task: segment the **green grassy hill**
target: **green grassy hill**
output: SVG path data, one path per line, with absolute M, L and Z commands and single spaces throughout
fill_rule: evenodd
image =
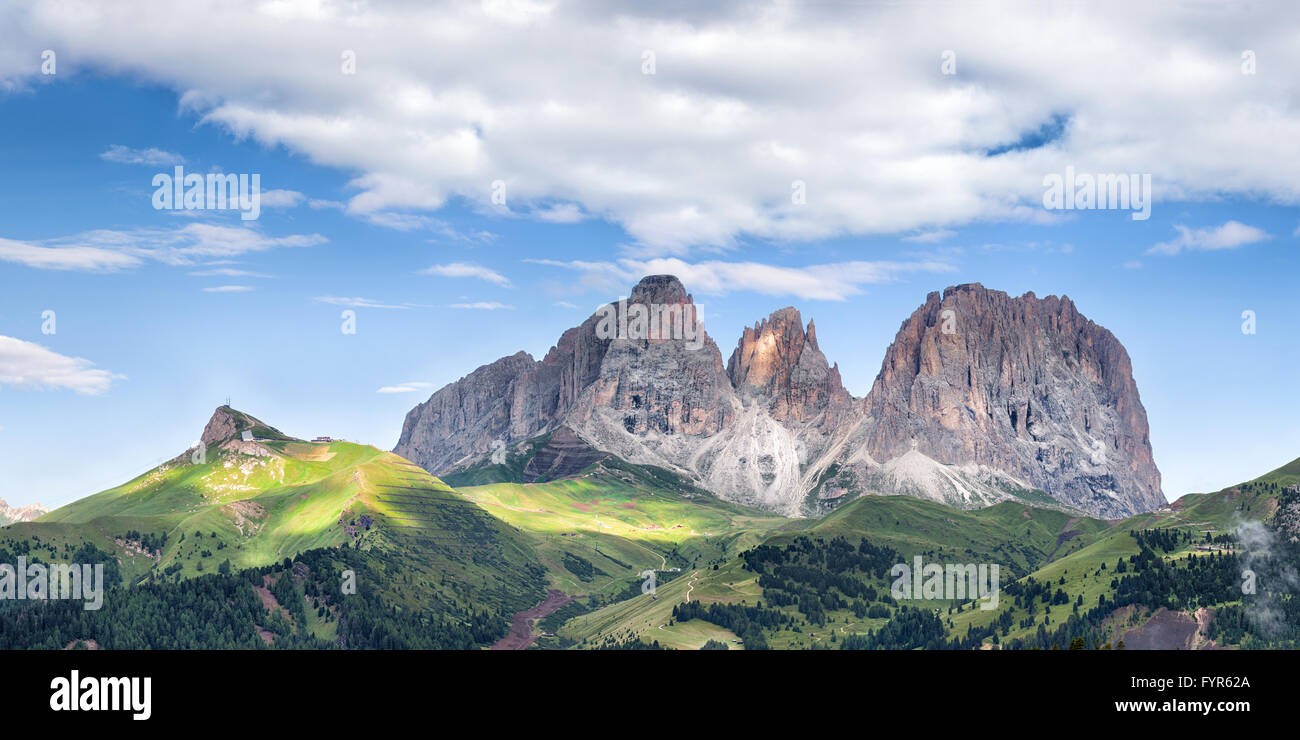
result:
M 645 568 L 687 567 L 705 560 L 717 559 L 759 542 L 770 532 L 792 524 L 792 520 L 721 501 L 709 496 L 688 496 L 658 487 L 640 477 L 624 476 L 601 467 L 578 478 L 532 484 L 504 483 L 463 487 L 458 491 L 497 517 L 517 527 L 543 536 L 546 542 L 603 544 L 611 554 L 616 547 L 628 560 Z
M 347 548 L 387 553 L 407 564 L 394 583 L 410 584 L 399 601 L 416 606 L 410 595 L 432 588 L 424 602 L 466 609 L 503 610 L 502 619 L 541 600 L 549 580 L 529 535 L 496 518 L 428 473 L 393 453 L 346 442 L 312 443 L 290 438 L 250 416 L 228 409 L 260 440 L 252 444 L 233 436 L 209 447 L 203 457 L 189 451 L 124 484 L 61 507 L 35 521 L 0 528 L 0 551 L 26 554 L 29 560 L 64 561 L 87 544 L 114 557 L 127 584 L 175 583 L 198 576 L 265 567 L 313 550 Z
M 1066 593 L 1069 604 L 1036 606 L 1034 624 L 1022 628 L 1018 623 L 1029 618 L 1027 611 L 1004 605 L 997 613 L 971 611 L 954 618 L 954 627 L 960 631 L 989 624 L 1009 608 L 1017 625 L 1002 638 L 1027 638 L 1037 630 L 1036 624 L 1061 624 L 1074 612 L 1072 605 L 1081 598 L 1084 605 L 1096 605 L 1100 597 L 1113 598 L 1114 566 L 1119 559 L 1138 555 L 1141 548 L 1133 533 L 1150 530 L 1180 534 L 1185 540 L 1158 554 L 1168 563 L 1184 566 L 1189 558 L 1241 551 L 1232 534 L 1247 520 L 1271 524 L 1287 487 L 1300 484 L 1300 463 L 1299 459 L 1252 480 L 1211 493 L 1185 495 L 1165 509 L 1135 516 L 1115 524 L 1089 545 L 1047 564 L 1029 575 L 1036 581 L 1050 583 Z M 1106 626 L 1113 643 L 1118 643 L 1127 629 L 1144 625 L 1154 611 L 1149 604 L 1116 616 Z M 1239 593 L 1227 601 L 1210 601 L 1183 605 L 1186 610 L 1240 604 Z
M 394 499 L 381 494 L 412 483 L 438 492 L 452 490 L 390 452 L 344 442 L 317 444 L 283 440 L 256 444 L 256 455 L 244 451 L 253 447 L 208 450 L 206 461 L 195 463 L 186 453 L 124 484 L 64 506 L 34 521 L 4 529 L 0 541 L 30 536 L 55 539 L 80 538 L 104 549 L 124 554 L 133 562 L 132 574 L 146 571 L 182 577 L 213 570 L 228 559 L 235 568 L 261 566 L 309 549 L 342 545 L 360 537 L 356 519 L 365 514 L 376 520 L 391 514 Z
M 812 527 L 813 532 L 830 537 L 838 535 L 853 539 L 868 537 L 875 543 L 892 547 L 908 558 L 920 554 L 929 559 L 951 562 L 995 562 L 1017 574 L 1027 574 L 1043 563 L 1085 547 L 1110 526 L 1102 520 L 1070 515 L 1057 509 L 1036 508 L 1015 501 L 1006 501 L 984 509 L 960 510 L 925 500 L 898 496 L 872 496 L 858 499 L 832 513 Z
M 1230 528 L 1237 518 L 1265 519 L 1273 515 L 1276 510 L 1279 496 L 1288 486 L 1300 485 L 1300 458 L 1249 481 L 1208 494 L 1189 494 L 1182 497 L 1171 505 L 1170 521 L 1186 522 L 1207 521 L 1219 530 Z
M 841 539 L 855 546 L 865 539 L 878 546 L 892 548 L 903 562 L 921 554 L 927 562 L 1002 563 L 1004 582 L 1033 571 L 1039 565 L 1087 546 L 1110 527 L 1104 521 L 1073 516 L 1056 509 L 1040 509 L 1009 501 L 981 510 L 959 510 L 933 502 L 902 496 L 868 496 L 855 500 L 820 520 L 792 521 L 770 531 L 760 544 L 775 548 L 789 548 L 799 542 L 825 542 Z M 697 648 L 708 639 L 719 639 L 721 627 L 696 619 L 677 624 L 672 618 L 673 606 L 684 602 L 689 589 L 691 599 L 706 604 L 736 604 L 756 606 L 765 601 L 765 590 L 759 586 L 758 576 L 728 551 L 726 559 L 699 562 L 668 586 L 657 589 L 654 599 L 642 594 L 570 619 L 559 631 L 566 644 L 591 646 L 631 640 L 656 641 L 667 647 Z M 800 624 L 798 630 L 769 631 L 766 642 L 773 648 L 795 648 L 832 645 L 830 640 L 879 628 L 887 619 L 856 614 L 851 607 L 828 610 L 823 624 L 808 622 L 794 605 L 773 606 L 765 604 Z M 889 580 L 881 575 L 857 574 L 860 581 L 883 595 L 889 592 Z M 760 543 L 755 542 L 736 549 L 740 552 Z

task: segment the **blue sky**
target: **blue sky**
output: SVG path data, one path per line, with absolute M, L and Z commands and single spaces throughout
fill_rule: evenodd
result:
M 867 134 L 805 146 L 753 133 L 751 122 L 786 115 L 748 87 L 747 72 L 724 69 L 675 83 L 676 109 L 653 131 L 548 127 L 510 129 L 510 115 L 543 117 L 566 99 L 581 113 L 580 96 L 518 102 L 468 73 L 446 88 L 470 99 L 479 142 L 465 147 L 463 121 L 426 140 L 422 91 L 410 79 L 384 92 L 395 108 L 375 113 L 316 89 L 316 72 L 271 71 L 269 83 L 235 64 L 227 79 L 170 62 L 166 49 L 146 64 L 125 47 L 80 48 L 93 42 L 67 30 L 69 49 L 52 77 L 34 70 L 51 34 L 14 43 L 33 52 L 8 68 L 0 61 L 0 315 L 0 409 L 0 499 L 56 506 L 128 479 L 193 444 L 213 409 L 226 400 L 295 436 L 330 435 L 392 448 L 409 407 L 476 367 L 522 349 L 540 358 L 559 335 L 650 271 L 680 274 L 726 359 L 745 326 L 788 304 L 817 321 L 819 341 L 853 395 L 865 396 L 897 327 L 932 291 L 969 281 L 1012 293 L 1068 294 L 1086 316 L 1116 333 L 1131 355 L 1168 499 L 1249 479 L 1300 455 L 1299 322 L 1294 305 L 1297 239 L 1294 138 L 1270 154 L 1213 138 L 1290 132 L 1291 118 L 1263 132 L 1227 133 L 1178 124 L 1122 157 L 1098 138 L 1112 112 L 1082 87 L 1070 97 L 1039 81 L 1000 94 L 1044 98 L 1025 110 L 953 109 L 954 134 L 876 137 L 865 116 L 849 115 Z M 1100 172 L 1152 172 L 1157 194 L 1149 221 L 1133 221 L 1125 211 L 1047 213 L 1038 202 L 1044 176 L 1064 161 Z M 151 180 L 178 162 L 190 172 L 259 173 L 266 200 L 256 222 L 231 213 L 155 211 Z M 1237 52 L 1230 48 L 1218 111 L 1278 109 L 1295 118 L 1293 79 L 1236 92 Z M 769 155 L 804 164 L 809 211 L 788 208 L 789 172 L 753 192 Z M 996 100 L 1005 76 L 973 64 L 975 99 Z M 495 174 L 508 184 L 508 208 L 489 202 Z M 429 81 L 435 120 L 455 109 Z M 928 78 L 921 87 L 950 102 L 949 81 Z M 698 113 L 706 136 L 672 123 Z M 795 19 L 788 32 L 795 41 L 818 19 Z M 356 311 L 356 334 L 339 331 L 347 308 Z M 1257 332 L 1242 334 L 1244 310 L 1256 312 Z M 603 20 L 576 14 L 555 31 Z M 646 41 L 639 40 L 625 55 L 635 69 Z M 46 310 L 56 312 L 56 333 L 41 332 Z M 1202 142 L 1170 154 L 1165 141 Z M 217 21 L 213 35 L 246 33 Z M 58 30 L 72 22 L 41 17 Z

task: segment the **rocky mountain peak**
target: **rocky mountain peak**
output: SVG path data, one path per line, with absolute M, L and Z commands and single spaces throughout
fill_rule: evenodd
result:
M 852 400 L 843 388 L 837 366 L 830 366 L 817 344 L 814 324 L 810 319 L 805 330 L 800 312 L 792 306 L 778 310 L 752 327 L 746 327 L 728 362 L 727 373 L 737 391 L 743 399 L 766 401 L 773 417 L 779 421 L 811 419 L 829 406 L 848 406 Z
M 646 275 L 633 288 L 628 299 L 628 303 L 656 304 L 667 305 L 693 302 L 692 298 L 686 291 L 684 286 L 675 275 Z
M 217 408 L 206 425 L 200 439 L 203 444 L 209 447 L 219 445 L 232 439 L 236 439 L 245 431 L 252 431 L 255 437 L 262 439 L 292 439 L 282 434 L 279 430 L 266 424 L 253 416 L 237 410 L 226 404 Z
M 1147 424 L 1126 350 L 1111 333 L 1080 315 L 1070 299 L 1027 293 L 1017 298 L 975 283 L 948 287 L 942 294 L 934 293 L 903 324 L 888 351 L 866 403 L 873 425 L 866 449 L 873 458 L 886 461 L 914 449 L 939 463 L 984 465 L 1009 474 L 1087 512 L 1108 516 L 1121 516 L 1163 505 L 1159 473 L 1152 460 Z
M 213 446 L 238 435 L 241 430 L 240 420 L 229 406 L 221 406 L 216 409 L 204 429 L 200 439 L 206 446 Z
M 770 316 L 745 329 L 727 364 L 728 374 L 737 389 L 754 388 L 769 390 L 783 390 L 787 387 L 791 371 L 802 355 L 807 339 L 799 311 L 791 306 L 773 312 Z

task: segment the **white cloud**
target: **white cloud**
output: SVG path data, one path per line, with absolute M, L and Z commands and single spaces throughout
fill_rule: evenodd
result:
M 326 239 L 318 233 L 271 237 L 251 227 L 218 225 L 206 223 L 190 223 L 178 228 L 142 228 L 126 230 L 100 229 L 34 243 L 29 243 L 0 238 L 0 261 L 14 262 L 40 269 L 71 270 L 94 272 L 111 272 L 138 266 L 146 259 L 173 265 L 189 265 L 204 259 L 230 257 L 282 247 L 307 247 L 325 243 Z
M 473 243 L 486 243 L 495 238 L 495 234 L 482 230 L 467 232 L 462 232 L 443 220 L 426 215 L 405 212 L 385 211 L 368 211 L 354 214 L 370 224 L 403 232 L 410 232 L 419 230 L 432 232 L 439 237 L 451 241 Z M 309 204 L 313 209 L 337 209 L 345 212 L 349 210 L 347 204 L 331 201 L 312 200 Z
M 262 273 L 235 268 L 213 268 L 209 269 L 189 272 L 187 275 L 201 277 L 238 277 L 269 278 L 273 276 Z
M 1300 16 L 1281 0 L 1240 5 L 1099 2 L 1008 4 L 990 24 L 984 3 L 944 5 L 887 3 L 555 4 L 533 2 L 345 4 L 234 1 L 216 6 L 122 0 L 85 12 L 82 5 L 38 0 L 12 11 L 0 32 L 0 88 L 37 79 L 42 48 L 76 49 L 75 68 L 124 72 L 178 91 L 183 112 L 264 146 L 283 146 L 320 166 L 356 173 L 346 211 L 400 228 L 420 228 L 418 217 L 455 199 L 483 212 L 542 218 L 581 212 L 620 223 L 632 236 L 638 257 L 688 254 L 693 247 L 728 249 L 747 236 L 794 241 L 850 234 L 934 233 L 975 222 L 1042 218 L 1042 178 L 1073 164 L 1078 172 L 1150 172 L 1159 202 L 1233 195 L 1300 204 L 1300 182 L 1286 163 L 1300 162 L 1300 76 L 1283 72 L 1300 68 Z M 1061 137 L 1037 148 L 1013 145 L 1060 116 Z M 1242 40 L 1259 54 L 1260 74 L 1247 77 L 1239 70 Z M 338 49 L 358 51 L 356 77 L 340 75 Z M 489 199 L 494 181 L 505 182 L 508 210 L 496 210 Z M 940 75 L 940 53 L 954 48 L 958 74 Z M 656 54 L 656 75 L 642 75 L 642 52 Z M 806 203 L 791 202 L 795 180 L 806 184 Z
M 1178 237 L 1171 241 L 1159 243 L 1147 250 L 1147 254 L 1175 255 L 1185 250 L 1194 251 L 1210 251 L 1236 248 L 1268 239 L 1270 235 L 1258 228 L 1244 224 L 1233 219 L 1220 226 L 1195 229 L 1177 223 L 1174 228 L 1179 232 Z
M 929 231 L 907 236 L 902 238 L 903 241 L 917 243 L 935 243 L 946 239 L 956 234 L 956 231 L 942 229 L 940 230 Z
M 224 285 L 220 286 L 208 287 L 203 288 L 203 292 L 216 293 L 236 293 L 249 292 L 254 290 L 252 286 L 238 285 Z
M 0 386 L 8 386 L 23 389 L 67 389 L 83 395 L 96 395 L 105 392 L 114 381 L 125 377 L 95 367 L 89 360 L 64 356 L 37 344 L 6 336 L 0 335 Z
M 364 219 L 372 224 L 404 232 L 409 231 L 432 228 L 438 223 L 437 219 L 428 216 L 406 213 L 376 211 L 362 214 Z
M 135 149 L 121 145 L 114 145 L 99 155 L 102 160 L 116 163 L 153 166 L 170 166 L 184 163 L 185 159 L 180 155 L 155 148 Z
M 509 279 L 494 270 L 474 264 L 458 262 L 454 263 L 434 265 L 419 272 L 423 274 L 457 278 L 474 278 L 484 280 L 508 288 L 511 284 Z
M 377 301 L 361 297 L 351 297 L 319 296 L 312 299 L 317 302 L 348 307 L 359 308 L 392 309 L 406 309 L 410 306 L 386 304 Z
M 530 262 L 575 270 L 583 274 L 583 287 L 605 291 L 618 290 L 648 274 L 673 274 L 693 291 L 708 295 L 722 295 L 738 291 L 750 291 L 767 295 L 790 295 L 805 299 L 840 301 L 862 292 L 861 286 L 894 281 L 904 274 L 914 272 L 949 272 L 954 269 L 946 263 L 935 260 L 912 262 L 877 262 L 857 261 L 794 267 L 777 266 L 752 262 L 734 262 L 712 261 L 689 263 L 677 258 L 658 258 L 641 261 L 628 258 L 612 262 L 525 260 Z
M 554 205 L 534 210 L 530 215 L 539 220 L 551 223 L 576 223 L 584 219 L 584 215 L 580 207 L 571 203 Z
M 189 264 L 200 258 L 229 257 L 283 247 L 309 247 L 325 243 L 328 239 L 318 234 L 303 234 L 280 237 L 270 237 L 250 227 L 216 225 L 204 223 L 194 223 L 172 231 L 143 231 L 126 235 L 136 239 L 135 248 L 156 259 L 171 264 Z
M 275 189 L 259 193 L 260 205 L 267 208 L 293 208 L 308 200 L 303 193 L 291 190 L 281 189 Z
M 1124 262 L 1123 266 L 1125 269 L 1134 270 L 1142 268 L 1142 262 L 1135 260 Z
M 477 310 L 513 310 L 515 306 L 494 302 L 482 301 L 480 302 L 459 303 L 449 304 L 448 307 L 456 309 Z
M 472 245 L 485 244 L 494 241 L 498 235 L 490 231 L 480 229 L 467 231 L 460 230 L 447 223 L 439 221 L 430 227 L 441 240 L 465 243 Z M 440 240 L 430 240 L 436 242 Z
M 409 382 L 391 386 L 386 386 L 379 388 L 376 392 L 382 394 L 394 394 L 414 392 L 427 389 L 432 387 L 432 383 L 420 382 Z
M 115 250 L 89 246 L 73 246 L 49 247 L 0 238 L 0 261 L 12 262 L 39 269 L 66 270 L 93 272 L 113 272 L 138 266 L 143 261 L 137 257 Z

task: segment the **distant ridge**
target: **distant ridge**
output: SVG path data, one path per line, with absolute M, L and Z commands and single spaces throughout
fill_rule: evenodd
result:
M 50 510 L 38 503 L 33 503 L 23 507 L 11 507 L 4 499 L 0 499 L 0 526 L 16 522 L 22 522 L 31 521 L 47 513 Z

